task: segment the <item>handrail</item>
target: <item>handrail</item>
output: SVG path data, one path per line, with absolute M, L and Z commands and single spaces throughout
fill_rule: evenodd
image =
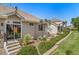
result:
M 3 48 L 4 48 L 6 54 L 8 54 L 7 46 L 7 42 L 5 42 L 3 37 L 0 33 L 0 35 L 1 43 L 0 41 L 1 45 L 0 47 Z

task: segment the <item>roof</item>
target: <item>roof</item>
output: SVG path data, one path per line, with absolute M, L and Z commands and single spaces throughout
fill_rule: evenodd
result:
M 27 13 L 20 10 L 16 10 L 18 11 L 16 12 L 24 18 L 24 21 L 33 22 L 39 22 L 39 19 L 36 17 L 32 15 Z M 5 15 L 12 12 L 15 12 L 15 8 L 13 8 L 6 6 L 0 5 L 0 15 Z
M 57 19 L 53 19 L 50 21 L 55 22 L 64 22 L 61 20 Z
M 55 25 L 56 26 L 57 26 L 63 23 L 63 21 L 58 19 L 53 19 L 52 21 L 51 19 L 51 24 Z

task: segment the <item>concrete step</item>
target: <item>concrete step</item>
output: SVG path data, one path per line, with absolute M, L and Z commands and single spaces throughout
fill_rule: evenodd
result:
M 18 41 L 10 41 L 10 43 L 9 41 L 7 45 L 9 45 L 19 43 Z
M 8 48 L 7 47 L 8 51 L 9 52 L 15 50 L 19 48 L 21 48 L 21 46 L 19 45 L 14 47 Z
M 19 43 L 14 43 L 16 44 L 11 44 L 7 45 L 7 49 L 8 48 L 14 47 L 19 45 Z
M 7 44 L 6 48 L 7 47 L 8 54 L 11 55 L 16 55 L 17 53 L 21 48 L 21 47 L 18 41 L 8 41 Z
M 11 55 L 16 55 L 17 53 L 21 48 L 8 52 L 10 56 Z

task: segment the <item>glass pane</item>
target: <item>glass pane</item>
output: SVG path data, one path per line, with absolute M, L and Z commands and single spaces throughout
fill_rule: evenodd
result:
M 14 39 L 14 36 L 13 25 L 9 24 L 7 24 L 6 27 L 7 39 Z
M 21 25 L 14 25 L 14 29 L 15 39 L 21 38 Z

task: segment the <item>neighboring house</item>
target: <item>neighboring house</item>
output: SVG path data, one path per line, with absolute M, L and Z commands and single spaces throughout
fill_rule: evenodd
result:
M 58 31 L 58 32 L 62 32 L 64 26 L 63 21 L 62 21 L 58 19 L 54 19 L 53 18 L 52 23 L 55 23 L 57 27 Z
M 55 35 L 60 32 L 62 32 L 63 28 L 63 21 L 56 19 L 52 19 L 54 20 L 49 21 L 49 25 L 46 29 L 46 30 L 49 34 L 53 36 L 54 35 Z

